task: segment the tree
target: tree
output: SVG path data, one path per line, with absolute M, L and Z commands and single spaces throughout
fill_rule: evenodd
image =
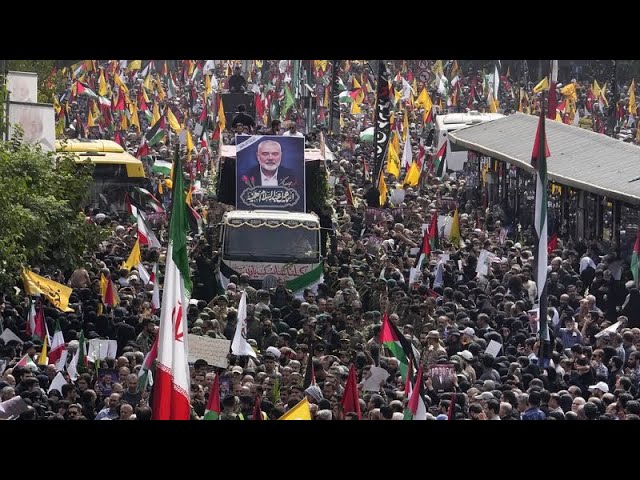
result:
M 56 154 L 43 152 L 39 146 L 23 145 L 19 134 L 9 142 L 0 142 L 0 225 L 0 291 L 6 291 L 16 284 L 21 286 L 19 279 L 21 265 L 41 268 L 44 273 L 58 269 L 69 271 L 83 264 L 83 253 L 96 249 L 104 234 L 100 228 L 87 222 L 82 209 L 92 181 L 92 165 L 75 165 L 71 156 L 65 155 L 56 161 Z

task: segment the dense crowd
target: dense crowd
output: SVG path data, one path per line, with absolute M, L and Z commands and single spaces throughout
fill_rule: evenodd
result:
M 328 139 L 336 160 L 326 163 L 327 177 L 336 179 L 329 202 L 334 215 L 322 284 L 297 299 L 282 283 L 271 289 L 254 289 L 247 275 L 233 276 L 223 292 L 216 278 L 215 230 L 223 212 L 233 208 L 216 201 L 215 180 L 220 167 L 208 141 L 196 142 L 184 176 L 198 179 L 192 203 L 205 225 L 188 238 L 194 290 L 186 321 L 191 334 L 232 340 L 236 331 L 239 303 L 244 292 L 247 300 L 247 338 L 257 358 L 229 356 L 229 367 L 217 368 L 200 359 L 190 365 L 192 419 L 204 418 L 214 381 L 220 388 L 220 420 L 278 419 L 306 397 L 315 420 L 398 420 L 406 417 L 412 390 L 418 390 L 429 420 L 605 420 L 640 420 L 640 294 L 625 264 L 609 243 L 560 239 L 548 266 L 550 352 L 543 362 L 538 332 L 536 274 L 532 235 L 505 228 L 505 212 L 478 204 L 463 174 L 437 176 L 432 168 L 436 150 L 424 108 L 405 102 L 408 130 L 403 132 L 402 113 L 396 113 L 395 131 L 410 137 L 413 158 L 423 157 L 424 164 L 418 185 L 403 187 L 393 174 L 384 173 L 389 190 L 405 190 L 399 201 L 372 214 L 370 198 L 377 195 L 371 178 L 373 146 L 359 139 L 361 132 L 373 125 L 374 90 L 365 86 L 375 80 L 361 62 L 342 63 L 341 83 L 352 86 L 354 77 L 365 91 L 356 114 L 351 103 L 342 105 L 340 136 Z M 135 269 L 122 269 L 137 238 L 137 224 L 125 213 L 89 210 L 87 217 L 111 232 L 98 251 L 86 253 L 85 263 L 72 272 L 51 271 L 46 265 L 32 266 L 33 271 L 73 288 L 67 313 L 41 301 L 49 333 L 59 325 L 69 354 L 61 370 L 65 380 L 59 388 L 50 388 L 59 371 L 56 365 L 36 365 L 43 341 L 28 334 L 30 299 L 7 291 L 0 305 L 0 330 L 9 329 L 18 339 L 0 341 L 0 402 L 20 395 L 29 406 L 17 419 L 150 420 L 153 388 L 143 364 L 158 331 L 160 311 L 153 306 L 154 282 L 162 286 L 166 247 L 164 227 L 157 229 L 162 248 L 142 247 L 142 264 L 149 272 L 159 263 L 160 273 L 149 282 Z M 525 92 L 531 101 L 523 110 L 533 114 L 537 109 L 533 83 L 513 98 L 513 88 L 501 88 L 497 106 L 488 107 L 481 72 L 452 72 L 449 64 L 446 89 L 435 83 L 427 86 L 437 112 L 493 109 L 506 113 L 521 109 Z M 181 123 L 191 129 L 207 105 L 206 82 L 179 62 L 160 88 L 175 90 L 171 98 L 149 100 L 172 108 Z M 243 65 L 250 82 L 233 79 L 227 62 L 214 62 L 209 68 L 220 89 L 256 88 L 257 96 L 281 95 L 291 66 L 278 61 Z M 82 125 L 93 106 L 83 97 L 67 98 L 71 114 L 66 115 L 65 134 L 117 139 L 133 154 L 139 152 L 153 123 L 140 112 L 140 129 L 130 126 L 123 132 Z M 458 208 L 461 239 L 452 239 L 445 229 L 416 276 L 410 276 L 422 249 L 424 230 L 434 216 L 451 215 Z M 142 158 L 154 183 L 154 195 L 169 206 L 171 183 L 151 169 L 154 161 L 170 158 L 181 137 L 170 132 Z M 252 123 L 246 118 L 216 137 L 231 145 L 234 133 L 282 134 L 280 122 L 266 108 Z M 415 361 L 408 374 L 382 337 L 383 326 L 392 324 L 403 335 Z M 90 355 L 70 372 L 68 368 L 84 340 L 116 340 L 117 352 L 100 360 Z M 600 114 L 586 93 L 577 96 L 568 122 Z M 356 370 L 360 411 L 343 407 L 350 367 Z M 282 117 L 289 135 L 303 129 L 303 109 L 295 103 Z M 390 69 L 397 90 L 415 81 L 403 62 L 393 62 Z M 113 281 L 120 303 L 107 308 L 101 294 L 101 276 Z M 324 116 L 306 135 L 307 147 L 319 147 L 319 131 L 327 132 Z M 319 65 L 315 92 L 322 98 L 331 75 Z M 132 91 L 146 78 L 121 74 Z M 628 126 L 634 120 L 625 113 L 619 121 Z M 490 255 L 486 271 L 478 261 Z M 85 78 L 99 78 L 98 68 Z M 382 372 L 379 383 L 367 381 Z M 33 361 L 21 366 L 25 354 Z

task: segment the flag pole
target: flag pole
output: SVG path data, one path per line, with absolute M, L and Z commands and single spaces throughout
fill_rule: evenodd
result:
M 540 102 L 540 118 L 534 150 L 537 154 L 534 159 L 537 179 L 535 214 L 534 221 L 537 240 L 534 253 L 537 265 L 536 277 L 539 291 L 538 302 L 539 308 L 538 312 L 539 324 L 539 367 L 547 368 L 550 357 L 550 338 L 548 328 L 548 305 L 546 280 L 547 272 L 547 193 L 548 187 L 546 159 L 545 106 L 545 94 L 543 89 Z

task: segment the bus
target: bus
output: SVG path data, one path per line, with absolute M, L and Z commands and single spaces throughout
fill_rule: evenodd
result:
M 433 144 L 438 149 L 445 140 L 447 133 L 488 121 L 492 121 L 505 116 L 497 113 L 481 113 L 477 111 L 471 111 L 467 113 L 455 113 L 436 116 L 436 122 L 434 139 Z M 467 150 L 463 147 L 450 143 L 451 151 L 447 153 L 447 169 L 454 171 L 462 171 L 467 158 Z
M 166 215 L 161 205 L 151 194 L 152 186 L 150 179 L 146 175 L 142 162 L 124 150 L 122 146 L 113 141 L 107 140 L 74 140 L 56 141 L 56 152 L 74 153 L 74 161 L 78 164 L 87 162 L 94 165 L 93 182 L 87 206 L 93 208 L 97 208 L 104 212 L 118 213 L 126 210 L 125 200 L 128 194 L 132 201 L 146 212 L 150 223 L 157 225 L 164 222 Z
M 257 289 L 269 289 L 277 286 L 279 281 L 284 281 L 287 288 L 301 299 L 305 288 L 310 288 L 315 291 L 318 284 L 323 281 L 323 266 L 320 246 L 321 238 L 320 222 L 318 216 L 312 213 L 260 210 L 235 210 L 224 213 L 220 237 L 219 270 L 220 285 L 226 290 L 231 275 L 249 274 L 251 286 Z

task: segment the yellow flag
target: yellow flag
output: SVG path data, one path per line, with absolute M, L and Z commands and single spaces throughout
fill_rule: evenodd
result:
M 432 71 L 437 74 L 443 74 L 443 67 L 442 60 L 437 60 L 434 64 L 432 68 Z
M 395 91 L 394 89 L 394 98 L 396 105 L 399 102 L 402 97 L 402 92 L 400 91 Z
M 106 296 L 107 289 L 108 285 L 108 281 L 105 276 L 101 272 L 100 279 L 100 290 L 103 300 Z
M 360 82 L 359 83 L 357 79 L 354 75 L 353 82 L 353 88 L 354 90 L 360 88 L 362 88 Z
M 120 129 L 123 130 L 128 130 L 128 122 L 126 112 L 122 112 L 121 118 L 121 122 Z
M 134 70 L 138 70 L 141 69 L 141 60 L 132 60 L 128 65 L 127 70 L 130 72 Z
M 159 108 L 159 104 L 156 102 L 154 105 L 152 113 L 152 125 L 155 125 L 160 119 Z
M 402 137 L 403 141 L 406 141 L 409 128 L 408 116 L 407 109 L 405 108 L 403 116 L 403 126 Z
M 136 240 L 129 257 L 126 262 L 122 263 L 122 268 L 125 268 L 130 271 L 134 267 L 141 263 L 141 255 L 139 243 L 139 240 Z
M 104 74 L 104 70 L 100 68 L 99 87 L 99 95 L 104 96 L 106 95 L 108 89 L 107 88 L 107 83 Z
M 549 78 L 545 77 L 534 87 L 533 92 L 535 93 L 539 93 L 544 90 L 548 90 L 549 88 L 549 84 L 548 79 Z
M 129 106 L 130 111 L 131 115 L 131 125 L 135 126 L 139 132 L 140 130 L 140 125 L 138 115 L 138 111 L 135 102 L 131 102 Z
M 381 173 L 379 183 L 379 200 L 380 206 L 384 206 L 385 205 L 387 200 L 388 190 L 384 177 Z
M 166 95 L 163 88 L 160 80 L 158 79 L 160 78 L 156 78 L 155 83 L 158 96 L 161 101 L 165 99 Z
M 153 89 L 152 82 L 152 77 L 150 71 L 149 71 L 143 83 L 144 88 L 150 91 Z
M 188 71 L 188 75 L 190 76 L 192 75 L 195 68 L 195 62 L 191 60 L 188 60 L 188 64 L 189 66 Z
M 226 120 L 223 103 L 222 98 L 220 98 L 219 108 L 218 115 L 218 123 L 220 128 L 220 132 L 223 132 L 226 128 Z
M 194 143 L 191 135 L 189 130 L 187 128 L 186 137 L 186 141 L 187 157 L 187 161 L 191 161 L 191 155 L 192 151 L 194 148 Z
M 417 106 L 421 106 L 427 114 L 432 110 L 433 104 L 431 99 L 425 87 L 424 86 L 418 97 L 415 103 Z
M 170 108 L 167 108 L 167 118 L 169 121 L 170 126 L 177 134 L 182 128 L 175 116 Z
M 411 166 L 404 179 L 403 186 L 409 186 L 414 187 L 418 185 L 420 177 L 420 171 L 418 167 L 416 162 L 414 161 Z
M 400 160 L 397 153 L 394 148 L 390 142 L 388 149 L 387 160 L 387 172 L 393 175 L 398 179 L 400 175 Z
M 37 364 L 40 365 L 46 365 L 48 364 L 47 351 L 48 335 L 45 334 L 44 337 L 42 349 L 38 356 L 38 360 Z
M 145 102 L 145 103 L 149 104 L 150 102 L 149 98 L 145 89 L 143 87 L 142 92 L 142 96 Z
M 592 84 L 592 89 L 593 95 L 597 98 L 600 96 L 602 92 L 597 80 L 594 79 L 593 86 Z
M 297 404 L 277 420 L 312 420 L 309 403 L 307 399 L 305 398 Z
M 329 89 L 325 89 L 325 93 L 324 97 L 323 106 L 324 108 L 328 108 L 329 106 Z
M 568 97 L 573 100 L 577 100 L 577 96 L 576 89 L 575 85 L 573 83 L 569 83 L 569 84 L 561 88 L 560 87 L 560 92 L 563 96 Z
M 95 121 L 91 110 L 88 111 L 87 123 L 88 127 L 92 127 L 95 126 Z
M 457 247 L 459 246 L 461 237 L 460 232 L 460 225 L 458 209 L 456 207 L 454 214 L 450 231 L 449 240 L 451 244 Z
M 119 86 L 121 90 L 125 92 L 125 94 L 128 94 L 129 90 L 128 88 L 118 74 L 116 73 L 114 76 L 115 83 Z
M 390 141 L 390 145 L 392 146 L 395 151 L 396 156 L 398 156 L 400 150 L 399 143 L 399 138 L 395 130 L 392 134 Z
M 64 311 L 73 311 L 73 309 L 68 308 L 68 304 L 72 289 L 55 281 L 45 278 L 27 269 L 23 269 L 21 274 L 24 284 L 25 291 L 29 295 L 34 295 L 43 294 L 57 309 Z
M 212 92 L 211 78 L 209 74 L 205 75 L 205 99 L 209 97 Z
M 636 116 L 637 112 L 637 109 L 635 91 L 636 86 L 635 83 L 635 79 L 633 79 L 629 88 L 629 104 L 628 108 L 629 114 Z
M 454 60 L 451 71 L 450 76 L 452 80 L 456 75 L 459 69 L 459 67 L 457 61 L 458 60 Z M 509 76 L 507 72 L 507 77 Z
M 351 105 L 351 114 L 360 114 L 361 112 L 361 110 L 356 101 L 353 101 Z
M 327 60 L 320 60 L 320 67 L 323 72 L 325 72 L 327 68 L 328 62 Z

